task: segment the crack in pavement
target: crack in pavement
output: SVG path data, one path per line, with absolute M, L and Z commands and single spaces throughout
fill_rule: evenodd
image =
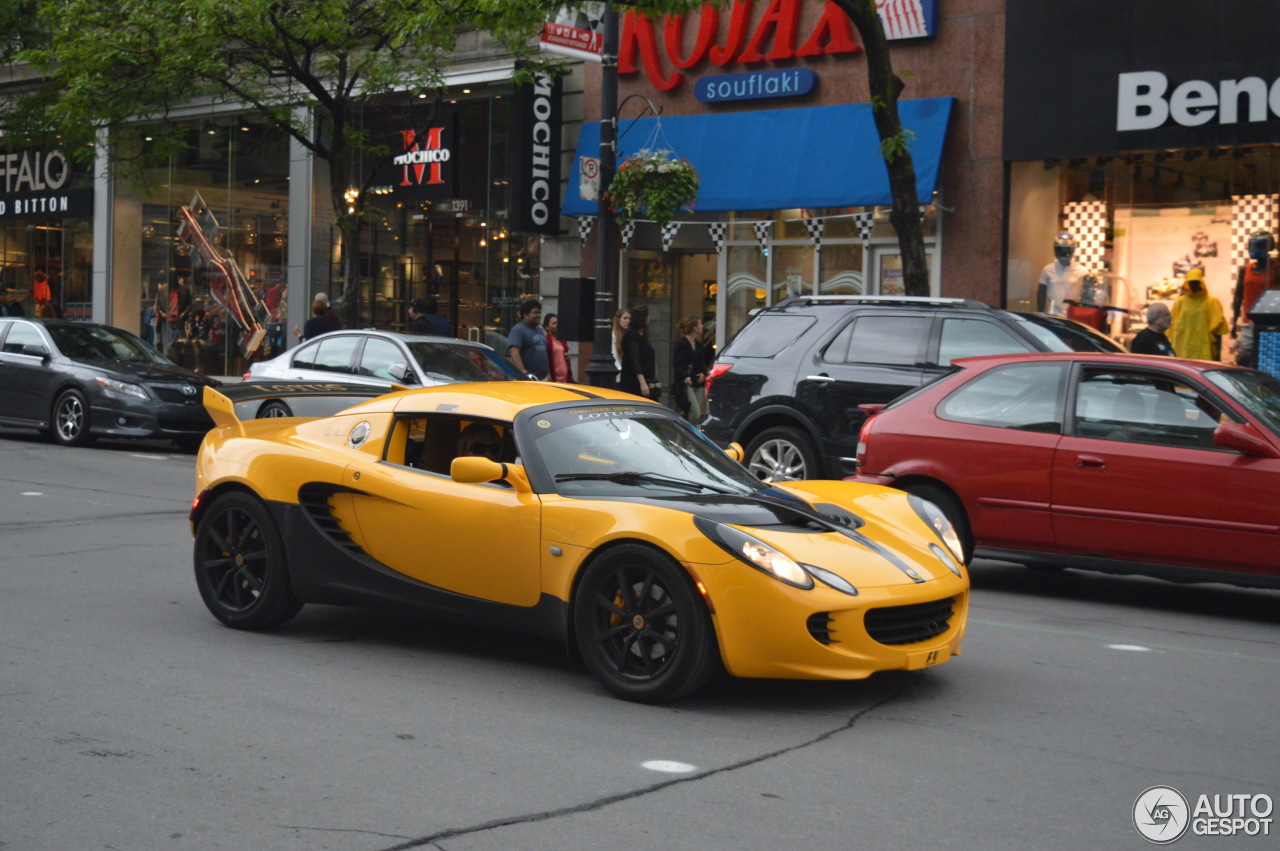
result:
M 541 812 L 496 819 L 468 827 L 452 828 L 383 849 L 380 851 L 406 851 L 434 844 L 441 840 L 470 835 L 499 828 L 538 822 L 598 810 L 616 803 L 637 799 L 680 784 L 691 783 L 744 768 L 816 745 L 851 729 L 861 720 L 874 711 L 897 700 L 919 681 L 917 676 L 886 697 L 869 705 L 848 718 L 840 725 L 800 743 L 749 758 L 718 768 L 683 777 L 675 778 L 643 788 L 616 794 L 584 803 Z

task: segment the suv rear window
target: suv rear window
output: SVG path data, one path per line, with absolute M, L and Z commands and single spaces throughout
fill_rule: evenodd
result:
M 802 335 L 816 322 L 815 318 L 810 316 L 769 314 L 765 313 L 758 316 L 738 333 L 726 348 L 724 354 L 740 357 L 752 357 L 765 358 L 774 357 Z

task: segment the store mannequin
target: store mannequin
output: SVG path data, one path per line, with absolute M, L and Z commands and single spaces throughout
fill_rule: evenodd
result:
M 1234 339 L 1239 332 L 1239 338 L 1235 346 L 1237 363 L 1243 366 L 1252 366 L 1254 362 L 1254 329 L 1247 316 L 1249 310 L 1262 292 L 1280 286 L 1280 265 L 1272 261 L 1271 254 L 1275 247 L 1275 240 L 1271 233 L 1263 228 L 1251 233 L 1248 243 L 1249 261 L 1241 267 L 1232 300 L 1232 313 L 1231 334 Z
M 1053 247 L 1055 260 L 1043 268 L 1039 279 L 1037 293 L 1037 311 L 1058 316 L 1067 316 L 1067 301 L 1080 301 L 1085 271 L 1082 266 L 1072 262 L 1077 243 L 1070 232 L 1060 232 L 1056 238 Z

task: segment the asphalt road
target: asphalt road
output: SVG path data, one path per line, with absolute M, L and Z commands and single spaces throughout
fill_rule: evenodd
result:
M 91 449 L 61 449 L 18 430 L 0 432 L 0 849 L 440 849 L 444 851 L 628 848 L 698 849 L 1147 848 L 1131 817 L 1136 798 L 1151 786 L 1174 786 L 1194 805 L 1200 795 L 1263 794 L 1280 803 L 1280 593 L 1080 573 L 1047 574 L 987 561 L 975 565 L 971 620 L 962 658 L 927 672 L 882 674 L 855 684 L 724 680 L 678 704 L 650 708 L 610 698 L 556 643 L 327 607 L 310 607 L 278 633 L 249 635 L 222 627 L 204 610 L 190 574 L 192 459 L 163 444 L 106 443 Z M 1273 812 L 1270 837 L 1183 836 L 1175 848 L 1275 848 L 1280 814 Z

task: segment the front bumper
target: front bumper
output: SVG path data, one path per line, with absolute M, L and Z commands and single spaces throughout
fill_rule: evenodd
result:
M 944 663 L 960 652 L 968 615 L 969 581 L 942 569 L 927 582 L 861 589 L 855 597 L 819 585 L 812 590 L 797 589 L 736 563 L 692 566 L 706 585 L 726 669 L 738 677 L 853 680 L 884 670 L 914 670 Z M 882 619 L 889 609 L 906 612 L 918 611 L 901 607 L 919 607 L 932 613 L 947 607 L 939 601 L 950 601 L 950 616 L 940 620 L 932 635 L 905 643 L 884 643 L 873 638 L 866 621 L 868 611 L 881 610 L 872 620 Z
M 199 401 L 193 404 L 103 397 L 92 401 L 90 411 L 90 431 L 97 436 L 125 438 L 155 438 L 176 440 L 201 437 L 215 426 L 212 419 Z

